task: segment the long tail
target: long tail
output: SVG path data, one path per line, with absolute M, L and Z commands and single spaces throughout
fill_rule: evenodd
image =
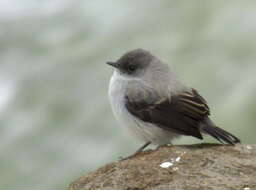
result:
M 207 122 L 203 125 L 202 126 L 201 130 L 205 133 L 210 135 L 219 141 L 219 142 L 224 143 L 230 144 L 234 145 L 241 142 L 237 137 L 226 131 L 214 125 L 212 121 L 209 118 L 205 121 Z
M 210 135 L 222 143 L 226 143 L 234 145 L 241 142 L 240 139 L 239 139 L 235 136 L 228 132 L 218 127 L 214 126 L 207 126 L 209 127 L 205 127 L 204 126 L 203 131 L 206 133 Z

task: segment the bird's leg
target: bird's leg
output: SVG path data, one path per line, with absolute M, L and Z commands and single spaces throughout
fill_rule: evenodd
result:
M 144 145 L 140 147 L 134 154 L 134 155 L 140 153 L 138 152 L 142 152 L 147 146 L 151 144 L 151 142 L 149 141 L 147 142 L 144 144 L 142 144 Z
M 126 160 L 136 155 L 144 150 L 147 146 L 151 144 L 151 142 L 149 141 L 147 142 L 140 147 L 136 152 L 129 156 L 124 158 L 121 157 L 120 161 L 121 159 L 121 161 Z
M 167 144 L 158 145 L 156 149 L 157 150 L 162 147 L 166 146 L 173 145 L 171 142 Z

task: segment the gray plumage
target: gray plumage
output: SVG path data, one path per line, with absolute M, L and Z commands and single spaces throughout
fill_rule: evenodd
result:
M 109 92 L 109 97 L 114 115 L 121 125 L 126 127 L 135 136 L 147 143 L 151 143 L 160 145 L 169 143 L 175 138 L 181 135 L 187 135 L 202 139 L 202 133 L 211 135 L 222 143 L 235 144 L 241 142 L 238 138 L 217 126 L 209 119 L 210 111 L 206 101 L 199 94 L 195 89 L 189 88 L 179 81 L 175 75 L 170 69 L 169 66 L 148 51 L 141 49 L 136 49 L 125 54 L 115 62 L 108 62 L 109 65 L 116 67 L 110 81 Z

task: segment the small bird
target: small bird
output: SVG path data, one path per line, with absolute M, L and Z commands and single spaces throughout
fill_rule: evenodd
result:
M 239 139 L 230 133 L 216 126 L 209 117 L 210 110 L 205 99 L 193 88 L 189 88 L 179 81 L 175 74 L 170 70 L 169 66 L 147 50 L 140 49 L 136 49 L 126 53 L 115 62 L 106 62 L 115 68 L 111 78 L 108 92 L 111 106 L 115 117 L 119 123 L 125 127 L 136 137 L 145 143 L 135 152 L 132 156 L 140 152 L 150 144 L 160 145 L 170 144 L 172 140 L 182 135 L 192 136 L 203 140 L 202 134 L 210 135 L 222 143 L 234 145 L 241 142 Z

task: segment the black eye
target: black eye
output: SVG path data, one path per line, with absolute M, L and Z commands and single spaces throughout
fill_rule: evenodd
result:
M 128 66 L 128 70 L 130 73 L 136 70 L 136 66 L 131 64 Z

